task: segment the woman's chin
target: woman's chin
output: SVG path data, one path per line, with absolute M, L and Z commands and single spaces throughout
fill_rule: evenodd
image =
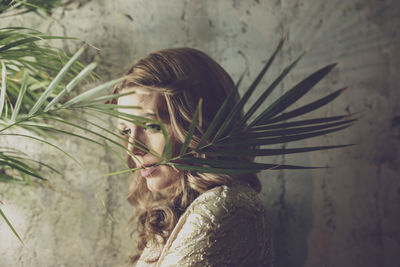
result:
M 147 177 L 146 180 L 147 185 L 148 189 L 152 192 L 160 192 L 167 191 L 168 187 L 169 189 L 171 185 L 172 184 L 167 182 L 161 177 Z
M 171 188 L 176 184 L 180 177 L 180 173 L 168 166 L 166 166 L 162 165 L 162 166 L 155 167 L 157 168 L 151 173 L 151 175 L 144 177 L 142 176 L 146 181 L 148 189 L 152 192 L 161 192 L 161 193 L 170 191 Z

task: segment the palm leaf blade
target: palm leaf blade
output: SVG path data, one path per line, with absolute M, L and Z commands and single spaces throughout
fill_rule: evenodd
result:
M 143 124 L 136 124 L 138 123 L 142 123 L 146 122 L 157 123 L 157 121 L 147 118 L 139 116 L 135 116 L 135 115 L 123 112 L 110 109 L 106 107 L 107 103 L 102 105 L 89 105 L 87 109 L 87 110 L 91 110 L 97 112 L 105 114 L 112 116 L 116 118 L 127 120 L 138 125 L 138 126 L 145 127 L 145 125 Z M 80 109 L 83 106 L 79 106 Z
M 273 118 L 267 121 L 266 123 L 273 123 L 293 118 L 308 113 L 321 107 L 329 103 L 338 97 L 346 88 L 347 87 L 340 89 L 327 96 L 317 100 L 311 103 L 301 107 L 294 110 Z
M 132 168 L 119 171 L 109 173 L 105 174 L 106 178 L 107 176 L 118 175 L 128 173 L 132 173 L 132 172 L 140 169 L 142 169 L 138 167 L 136 168 Z
M 19 164 L 12 162 L 0 159 L 0 164 L 3 165 L 11 167 L 11 168 L 16 169 L 29 175 L 40 179 L 43 180 L 47 181 L 47 179 L 43 177 L 38 174 L 33 170 L 29 167 L 25 166 L 20 166 Z
M 93 70 L 97 65 L 96 63 L 92 63 L 86 67 L 72 80 L 67 85 L 52 101 L 48 104 L 44 110 L 45 112 L 47 111 L 53 106 L 59 102 L 64 95 L 68 93 L 82 80 L 93 71 Z
M 55 36 L 41 35 L 37 35 L 37 36 L 25 38 L 8 44 L 1 47 L 0 48 L 0 52 L 11 49 L 12 48 L 23 44 L 35 42 L 40 40 L 49 39 L 76 39 L 76 38 L 60 36 Z
M 315 151 L 332 149 L 346 147 L 352 144 L 346 144 L 348 145 L 325 146 L 308 147 L 298 148 L 273 149 L 242 149 L 244 150 L 236 149 L 229 149 L 207 150 L 202 150 L 201 153 L 208 155 L 215 156 L 234 157 L 238 154 L 245 156 L 271 156 L 291 154 L 298 153 L 302 153 Z
M 64 154 L 68 157 L 75 161 L 76 163 L 80 164 L 73 156 L 56 145 L 49 142 L 43 139 L 39 138 L 29 135 L 13 133 L 9 133 L 5 134 L 0 134 L 1 135 L 17 136 L 24 137 L 30 139 L 32 139 L 38 141 L 55 148 L 56 149 Z M 49 126 L 47 126 L 49 130 L 50 129 L 54 129 Z
M 293 135 L 289 136 L 279 137 L 267 138 L 257 139 L 253 139 L 242 141 L 234 141 L 218 144 L 215 145 L 218 147 L 232 147 L 239 146 L 237 147 L 246 146 L 271 145 L 290 142 L 306 139 L 327 134 L 333 132 L 337 131 L 342 130 L 352 125 L 353 124 L 349 124 L 344 126 L 343 126 L 321 131 L 318 131 L 310 133 Z
M 54 117 L 48 116 L 47 118 L 73 127 L 77 129 L 83 130 L 85 133 L 89 133 L 99 137 L 106 141 L 108 141 L 121 148 L 126 149 L 123 145 L 108 137 L 95 131 L 93 131 L 77 124 L 61 119 L 56 118 Z M 37 127 L 43 128 L 48 130 L 52 130 L 57 132 L 61 132 L 65 134 L 70 135 L 81 138 L 85 137 L 84 139 L 88 141 L 90 141 L 102 146 L 103 147 L 107 147 L 107 145 L 101 144 L 101 143 L 89 138 L 82 135 L 76 134 L 74 134 L 71 132 L 58 129 L 45 125 L 37 125 Z
M 81 47 L 71 58 L 63 67 L 57 75 L 52 81 L 46 90 L 43 92 L 38 100 L 32 108 L 29 113 L 29 116 L 31 116 L 37 112 L 39 108 L 40 108 L 57 85 L 61 82 L 62 78 L 66 75 L 69 70 L 74 63 L 84 51 L 86 47 Z
M 124 80 L 126 78 L 121 78 L 119 79 L 114 79 L 116 80 L 109 81 L 96 87 L 89 90 L 73 98 L 61 106 L 64 108 L 66 108 L 74 104 L 76 104 L 91 97 L 92 97 L 102 91 L 107 90 L 116 84 Z
M 234 87 L 233 87 L 221 106 L 218 110 L 214 118 L 211 122 L 206 131 L 203 135 L 199 142 L 199 143 L 196 148 L 197 149 L 201 148 L 207 141 L 209 138 L 217 128 L 218 125 L 220 125 L 223 118 L 229 110 L 229 105 L 234 98 L 240 84 L 243 78 L 243 74 L 237 83 Z
M 6 66 L 3 61 L 1 62 L 2 68 L 2 81 L 0 95 L 0 117 L 1 119 L 3 108 L 5 103 L 6 85 Z
M 47 130 L 52 131 L 58 132 L 63 134 L 73 136 L 90 142 L 96 144 L 109 150 L 124 162 L 124 161 L 116 151 L 107 145 L 90 138 L 87 137 L 83 135 L 77 134 L 71 132 L 48 126 L 40 125 L 36 125 L 36 126 Z M 66 152 L 52 143 L 46 141 L 39 138 L 35 138 L 31 136 L 18 134 L 6 134 L 9 135 L 13 135 L 24 136 L 29 138 L 33 138 L 39 141 L 43 142 L 56 148 L 65 154 L 69 155 L 69 156 L 77 162 L 75 158 L 71 156 Z
M 283 127 L 279 129 L 275 130 L 257 131 L 253 131 L 242 134 L 232 135 L 233 140 L 234 139 L 238 139 L 243 140 L 257 138 L 262 138 L 274 136 L 279 136 L 292 135 L 301 133 L 312 132 L 319 130 L 321 130 L 331 128 L 345 124 L 348 124 L 356 121 L 356 119 L 349 119 L 351 120 L 346 120 L 337 122 L 322 124 L 310 126 L 303 127 L 299 127 L 287 128 Z
M 259 165 L 258 164 L 259 168 L 255 168 L 253 167 L 248 169 L 242 168 L 237 169 L 208 167 L 189 165 L 180 164 L 174 163 L 173 165 L 178 169 L 186 171 L 193 171 L 206 173 L 225 174 L 231 174 L 235 175 L 243 174 L 256 173 L 266 169 L 309 169 L 322 168 L 320 167 L 311 167 L 303 166 L 289 165 L 269 164 L 265 164 Z
M 26 70 L 23 75 L 23 79 L 21 89 L 18 96 L 14 109 L 11 119 L 11 121 L 15 121 L 18 115 L 22 102 L 24 96 L 27 88 L 27 84 L 28 74 Z
M 312 74 L 288 91 L 272 104 L 250 124 L 249 127 L 262 123 L 284 110 L 288 107 L 295 102 L 305 94 L 315 85 L 331 71 L 336 65 L 336 63 L 322 68 Z
M 344 115 L 328 117 L 319 118 L 303 120 L 298 121 L 281 123 L 277 124 L 272 124 L 260 125 L 252 128 L 252 130 L 266 130 L 283 128 L 287 128 L 299 126 L 312 125 L 317 124 L 326 123 L 343 120 L 343 119 L 348 118 L 352 116 L 352 114 L 350 115 Z
M 274 60 L 276 56 L 283 46 L 284 40 L 283 38 L 279 43 L 277 47 L 260 72 L 245 93 L 238 103 L 236 104 L 234 108 L 230 113 L 227 118 L 219 129 L 217 133 L 214 138 L 214 140 L 218 139 L 219 137 L 224 135 L 226 130 L 227 129 L 231 126 L 239 112 L 241 111 L 248 100 L 261 81 L 264 76 Z
M 22 244 L 24 244 L 21 238 L 18 234 L 15 229 L 7 218 L 5 214 L 4 213 L 0 207 L 0 214 L 3 218 L 14 234 L 19 240 Z
M 251 162 L 240 162 L 233 160 L 209 159 L 211 158 L 181 158 L 180 161 L 191 163 L 208 165 L 215 168 L 232 169 L 236 170 L 237 169 L 245 169 L 243 170 L 251 169 L 260 170 L 267 169 L 286 168 L 290 168 L 294 169 L 297 168 L 301 169 L 306 167 L 301 166 L 289 165 L 271 164 Z
M 43 166 L 60 175 L 62 175 L 62 173 L 53 167 L 48 164 L 45 163 L 40 161 L 25 157 L 16 156 L 12 156 L 15 158 L 28 161 L 31 161 Z
M 160 125 L 160 126 L 166 143 L 162 154 L 162 158 L 167 161 L 168 161 L 171 159 L 172 155 L 172 144 L 170 140 L 169 134 L 166 129 L 165 125 L 162 122 L 158 124 Z
M 247 121 L 257 110 L 261 105 L 273 91 L 276 87 L 287 75 L 297 64 L 304 55 L 303 53 L 302 55 L 298 57 L 298 58 L 282 71 L 282 72 L 273 82 L 263 93 L 251 107 L 241 120 L 236 128 L 237 129 L 238 129 L 244 125 Z
M 193 136 L 195 128 L 199 120 L 199 114 L 201 114 L 201 111 L 202 99 L 200 99 L 196 108 L 195 113 L 194 115 L 185 139 L 180 152 L 179 155 L 181 157 L 185 154 L 188 147 Z
M 26 184 L 26 182 L 22 180 L 18 179 L 15 179 L 15 178 L 11 176 L 6 174 L 0 173 L 0 182 L 14 184 Z
M 112 102 L 112 100 L 117 99 L 120 97 L 132 94 L 134 94 L 134 91 L 129 91 L 129 92 L 117 94 L 108 95 L 99 97 L 89 100 L 80 102 L 80 104 L 78 105 L 73 105 L 76 107 L 83 107 L 99 102 L 104 103 L 108 102 Z

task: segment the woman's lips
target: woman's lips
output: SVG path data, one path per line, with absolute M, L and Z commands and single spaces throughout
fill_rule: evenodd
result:
M 149 176 L 156 170 L 157 166 L 154 166 L 149 168 L 143 169 L 141 169 L 140 172 L 142 176 L 143 177 L 145 178 Z

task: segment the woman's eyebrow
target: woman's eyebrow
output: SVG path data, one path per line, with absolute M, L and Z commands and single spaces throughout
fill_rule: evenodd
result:
M 145 113 L 140 116 L 147 117 L 156 117 L 156 114 L 154 113 Z
M 118 127 L 121 127 L 126 126 L 125 122 L 123 121 L 119 121 L 118 123 Z
M 145 117 L 152 117 L 156 118 L 156 114 L 154 113 L 153 113 L 147 112 L 149 113 L 140 114 L 136 116 Z M 118 122 L 118 126 L 127 126 L 126 121 L 122 119 L 122 120 Z M 128 120 L 129 122 L 129 119 Z
M 158 120 L 167 121 L 168 121 L 169 115 L 169 113 L 165 111 L 161 110 L 157 112 L 159 113 L 158 114 L 154 113 L 145 113 L 144 116 L 147 117 L 152 117 Z

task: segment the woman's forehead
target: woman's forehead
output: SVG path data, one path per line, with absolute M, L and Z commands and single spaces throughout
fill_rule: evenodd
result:
M 148 90 L 132 88 L 128 88 L 130 89 L 125 89 L 120 92 L 123 94 L 129 93 L 131 94 L 124 95 L 118 98 L 118 105 L 135 105 L 139 104 L 143 106 L 152 106 L 156 107 L 157 106 L 158 98 L 159 96 L 154 92 Z
M 118 105 L 125 106 L 136 106 L 139 108 L 119 108 L 119 112 L 129 113 L 133 115 L 149 117 L 149 116 L 153 115 L 158 118 L 168 113 L 165 108 L 165 105 L 163 105 L 163 97 L 157 92 L 139 87 L 132 87 L 121 90 L 122 95 L 123 94 L 131 92 L 133 93 L 125 95 L 118 98 Z

